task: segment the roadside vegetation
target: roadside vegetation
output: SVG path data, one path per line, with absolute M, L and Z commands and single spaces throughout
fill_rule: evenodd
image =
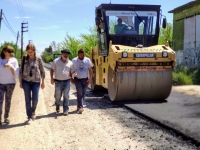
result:
M 174 70 L 172 76 L 173 74 L 173 85 L 199 85 L 200 83 L 200 67 L 196 67 L 190 68 L 180 66 L 176 66 L 176 68 Z
M 21 50 L 17 45 L 12 42 L 5 42 L 1 44 L 0 47 L 0 53 L 1 51 L 2 50 L 4 46 L 9 45 L 13 47 L 14 49 L 15 59 L 16 57 L 19 63 L 21 62 Z
M 69 55 L 69 59 L 71 59 L 77 56 L 77 53 L 80 48 L 83 48 L 86 52 L 86 56 L 89 56 L 91 48 L 96 46 L 98 42 L 97 36 L 96 29 L 95 27 L 93 27 L 88 28 L 88 34 L 81 34 L 77 37 L 76 38 L 72 36 L 67 33 L 65 38 L 64 39 L 61 43 L 56 44 L 54 40 L 51 44 L 50 44 L 48 48 L 44 48 L 46 49 L 43 51 L 41 56 L 44 62 L 48 63 L 53 61 L 54 57 L 54 54 L 60 54 L 62 49 L 68 49 L 71 53 L 71 55 Z

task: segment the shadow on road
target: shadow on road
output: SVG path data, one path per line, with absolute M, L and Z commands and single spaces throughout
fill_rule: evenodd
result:
M 61 110 L 60 113 L 53 112 L 51 113 L 50 114 L 37 116 L 36 120 L 46 118 L 52 118 L 57 119 L 58 117 L 65 116 Z M 67 114 L 77 114 L 77 112 L 75 109 L 74 111 L 71 111 Z
M 154 104 L 159 103 L 157 104 L 166 103 L 169 101 L 165 100 L 142 100 L 128 101 L 124 100 L 126 101 L 112 102 L 114 103 L 122 105 L 129 104 Z
M 0 126 L 0 130 L 3 129 L 8 129 L 18 127 L 25 126 L 26 124 L 26 122 L 22 122 L 24 123 L 14 124 L 3 124 Z

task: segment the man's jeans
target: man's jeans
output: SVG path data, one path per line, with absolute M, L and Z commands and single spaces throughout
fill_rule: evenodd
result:
M 88 78 L 80 79 L 79 79 L 75 77 L 74 80 L 76 88 L 77 94 L 77 108 L 82 108 L 83 107 L 83 103 L 86 91 L 88 86 L 88 81 L 87 83 Z
M 38 99 L 40 84 L 40 82 L 31 82 L 24 80 L 22 80 L 22 86 L 24 90 L 25 99 L 26 105 L 26 111 L 28 118 L 31 118 L 33 113 L 35 113 L 36 107 L 37 107 Z
M 55 81 L 55 102 L 56 106 L 60 106 L 60 103 L 62 95 L 63 93 L 63 112 L 68 112 L 69 108 L 69 98 L 70 84 L 70 80 L 66 80 L 62 81 Z

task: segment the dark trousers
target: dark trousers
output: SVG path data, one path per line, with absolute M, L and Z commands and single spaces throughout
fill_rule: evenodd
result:
M 74 80 L 76 88 L 77 94 L 77 108 L 82 108 L 83 107 L 83 103 L 86 91 L 88 86 L 88 81 L 87 83 L 88 78 L 80 79 L 79 79 L 75 77 Z
M 9 116 L 10 109 L 11 105 L 11 100 L 12 96 L 15 86 L 15 84 L 0 84 L 0 120 L 1 122 L 2 110 L 4 98 L 4 94 L 5 96 L 5 108 L 4 119 L 8 118 Z

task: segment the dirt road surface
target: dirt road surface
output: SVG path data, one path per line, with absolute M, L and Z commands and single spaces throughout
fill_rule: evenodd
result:
M 182 93 L 193 96 L 198 97 L 200 98 L 200 86 L 198 85 L 185 85 L 181 86 L 174 86 L 172 87 L 172 91 Z
M 18 82 L 13 95 L 10 116 L 9 118 L 11 122 L 9 125 L 3 124 L 0 128 L 0 150 L 79 150 L 174 150 L 192 150 L 197 148 L 191 144 L 183 141 L 157 126 L 136 116 L 127 110 L 111 103 L 107 98 L 99 96 L 87 95 L 84 104 L 84 110 L 83 114 L 77 114 L 76 109 L 76 98 L 74 86 L 71 86 L 70 97 L 70 108 L 68 116 L 63 116 L 62 113 L 58 114 L 55 113 L 54 98 L 54 86 L 50 84 L 49 70 L 46 70 L 45 89 L 41 90 L 40 89 L 38 106 L 36 112 L 37 116 L 36 120 L 31 123 L 31 125 L 25 125 L 26 118 L 24 97 L 23 90 L 19 88 Z

